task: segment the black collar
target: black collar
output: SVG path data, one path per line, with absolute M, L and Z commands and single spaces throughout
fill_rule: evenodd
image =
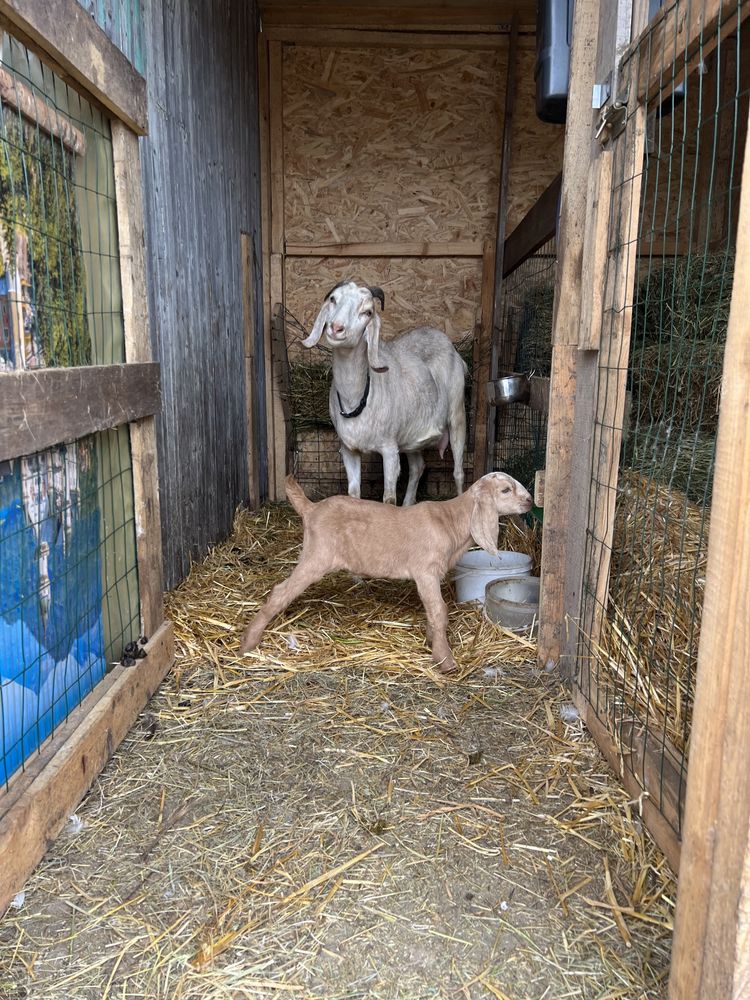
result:
M 343 405 L 340 395 L 337 390 L 337 395 L 341 416 L 345 418 L 353 418 L 359 416 L 366 406 L 370 388 L 370 380 L 369 369 L 367 373 L 366 383 L 363 395 L 357 407 L 349 413 L 344 412 Z

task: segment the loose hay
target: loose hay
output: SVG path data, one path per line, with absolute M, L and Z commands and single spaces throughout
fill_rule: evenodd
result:
M 213 552 L 167 600 L 179 647 L 175 669 L 80 808 L 78 832 L 64 833 L 26 887 L 25 902 L 0 922 L 0 993 L 13 1000 L 26 996 L 64 1000 L 303 997 L 327 1000 L 350 998 L 507 997 L 513 1000 L 572 997 L 650 1000 L 663 994 L 670 946 L 674 887 L 663 858 L 645 837 L 636 809 L 607 770 L 553 678 L 533 669 L 531 645 L 497 629 L 467 606 L 450 606 L 451 640 L 464 676 L 446 681 L 430 665 L 419 604 L 411 585 L 330 577 L 306 593 L 273 625 L 252 658 L 236 657 L 241 628 L 275 581 L 287 574 L 298 557 L 300 521 L 283 505 L 239 514 L 233 538 Z
M 603 669 L 601 682 L 609 699 L 624 703 L 653 729 L 664 732 L 673 745 L 687 756 L 694 692 L 696 660 L 701 624 L 707 555 L 709 516 L 705 508 L 692 503 L 676 489 L 669 489 L 636 472 L 624 471 L 621 476 L 615 520 L 609 606 L 599 647 L 593 654 Z

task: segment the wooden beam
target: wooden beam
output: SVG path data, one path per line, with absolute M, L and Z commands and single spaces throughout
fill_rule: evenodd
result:
M 275 390 L 275 397 L 281 410 L 281 418 L 284 434 L 278 436 L 277 445 L 279 452 L 279 464 L 283 466 L 285 476 L 292 471 L 292 443 L 291 380 L 285 333 L 285 326 L 282 308 L 277 307 L 272 318 L 272 350 Z M 278 496 L 282 499 L 285 491 Z
M 128 365 L 87 366 L 71 368 L 54 368 L 4 373 L 0 374 L 0 461 L 27 455 L 157 413 L 160 407 L 159 364 L 141 363 Z
M 675 831 L 649 796 L 643 794 L 644 790 L 628 765 L 624 763 L 623 756 L 610 731 L 580 689 L 573 688 L 573 700 L 587 728 L 594 738 L 601 752 L 631 798 L 639 804 L 638 809 L 646 825 L 660 848 L 664 853 L 673 872 L 678 872 L 680 868 L 681 845 Z
M 266 480 L 261 491 L 261 499 L 273 498 L 275 494 L 274 410 L 270 328 L 271 324 L 270 238 L 271 196 L 269 59 L 267 34 L 261 33 L 258 40 L 259 155 L 260 172 L 261 236 L 263 282 L 263 360 L 265 407 L 265 428 L 267 467 Z
M 545 480 L 545 469 L 535 471 L 533 500 L 536 507 L 540 508 L 544 508 Z
M 5 105 L 15 108 L 26 119 L 48 135 L 60 141 L 62 145 L 75 155 L 84 156 L 86 148 L 85 135 L 77 128 L 56 108 L 40 94 L 33 90 L 19 78 L 0 67 L 0 97 Z
M 269 273 L 271 314 L 266 332 L 269 381 L 271 390 L 270 407 L 273 415 L 272 436 L 269 442 L 269 454 L 273 454 L 273 478 L 269 480 L 269 496 L 275 500 L 282 500 L 286 496 L 284 483 L 287 472 L 287 423 L 285 419 L 283 403 L 278 389 L 283 375 L 278 370 L 278 352 L 274 352 L 273 339 L 274 332 L 273 315 L 279 305 L 283 309 L 285 301 L 284 262 L 285 234 L 283 100 L 283 48 L 281 43 L 272 41 L 268 44 L 269 146 L 270 223 L 270 262 Z
M 149 362 L 153 360 L 148 310 L 141 170 L 138 137 L 121 122 L 113 121 L 111 126 L 117 213 L 126 362 Z M 163 570 L 156 431 L 154 417 L 131 424 L 130 432 L 135 510 L 136 538 L 142 630 L 151 635 L 163 622 Z
M 571 465 L 574 454 L 584 443 L 574 439 L 577 387 L 578 349 L 577 344 L 581 313 L 581 289 L 587 180 L 591 162 L 594 113 L 591 106 L 591 96 L 595 78 L 600 5 L 596 0 L 577 0 L 574 11 L 571 57 L 572 72 L 568 102 L 562 177 L 553 316 L 553 344 L 545 471 L 545 494 L 550 499 L 545 505 L 543 533 L 538 650 L 539 664 L 545 667 L 559 665 L 561 646 L 566 634 L 564 615 L 564 590 L 569 571 L 569 548 L 573 540 L 569 531 L 571 508 Z
M 750 984 L 750 766 L 750 504 L 744 501 L 750 494 L 750 339 L 747 318 L 750 314 L 750 157 L 744 156 L 733 290 L 725 350 L 704 599 L 691 736 L 691 747 L 670 987 L 670 1000 L 698 1000 L 702 998 L 747 998 Z
M 503 323 L 503 264 L 509 197 L 510 164 L 512 152 L 513 120 L 515 103 L 518 41 L 518 21 L 514 14 L 510 33 L 507 61 L 505 95 L 502 127 L 501 158 L 496 217 L 496 226 L 493 264 L 490 332 L 490 360 L 488 376 L 493 380 L 498 376 L 501 356 L 515 358 L 515 347 L 512 354 L 504 350 L 512 334 Z M 488 472 L 495 468 L 495 443 L 497 439 L 498 414 L 496 409 L 489 407 L 486 414 L 487 458 L 484 471 Z
M 604 149 L 594 159 L 589 172 L 584 237 L 582 273 L 585 277 L 581 284 L 581 318 L 578 347 L 582 350 L 598 350 L 600 343 L 604 303 L 603 298 L 603 281 L 594 277 L 606 259 L 608 250 L 607 244 L 610 230 L 610 210 L 612 187 L 612 149 Z
M 42 57 L 44 61 L 65 80 L 92 97 L 111 114 L 139 134 L 147 133 L 147 101 L 145 80 L 76 0 L 0 0 L 0 25 Z
M 504 242 L 503 267 L 503 277 L 507 277 L 546 243 L 556 235 L 557 218 L 561 192 L 562 174 L 558 174 L 527 214 Z
M 310 245 L 291 244 L 286 246 L 285 257 L 377 257 L 388 258 L 411 257 L 425 258 L 440 257 L 457 258 L 461 257 L 472 258 L 483 258 L 483 243 L 479 241 L 459 241 L 454 243 L 444 242 L 408 242 L 400 243 L 394 242 L 372 243 L 337 243 Z
M 509 26 L 500 26 L 502 30 L 491 30 L 489 25 L 486 30 L 460 32 L 455 30 L 403 31 L 368 29 L 330 28 L 268 25 L 263 28 L 270 40 L 280 41 L 286 44 L 343 48 L 381 47 L 419 49 L 439 49 L 443 48 L 491 51 L 505 47 Z M 526 30 L 534 32 L 530 26 Z
M 58 834 L 156 690 L 174 662 L 172 623 L 164 622 L 145 647 L 147 655 L 132 667 L 116 666 L 87 696 L 36 755 L 27 762 L 25 770 L 12 780 L 8 791 L 0 795 L 0 893 L 1 915 L 42 858 L 50 843 Z
M 475 375 L 476 381 L 476 400 L 473 463 L 473 475 L 476 480 L 488 471 L 494 452 L 494 440 L 488 439 L 488 418 L 487 384 L 489 379 L 491 358 L 492 320 L 492 309 L 495 263 L 494 242 L 489 240 L 485 242 L 481 283 L 481 319 L 477 332 L 478 342 L 476 354 L 477 360 Z
M 532 376 L 530 379 L 530 394 L 528 404 L 530 409 L 538 412 L 549 413 L 550 393 L 551 378 L 541 376 Z
M 284 190 L 283 107 L 283 51 L 281 42 L 270 42 L 269 47 L 269 66 L 270 106 L 269 125 L 270 129 L 271 237 L 271 253 L 278 254 L 283 253 L 285 248 L 284 228 L 284 215 L 285 211 L 284 198 L 285 194 Z
M 589 543 L 584 570 L 586 599 L 582 611 L 582 630 L 591 644 L 596 645 L 607 604 L 620 456 L 626 407 L 626 390 L 635 280 L 646 118 L 646 105 L 638 105 L 625 130 L 615 142 L 613 153 L 613 178 L 619 192 L 612 210 L 611 251 L 608 255 L 604 298 L 594 435 L 594 456 L 588 527 Z
M 257 509 L 260 505 L 260 489 L 258 471 L 258 430 L 255 417 L 256 403 L 255 324 L 254 277 L 254 263 L 255 259 L 252 234 L 241 232 L 241 256 L 243 299 L 243 330 L 246 402 L 246 423 L 247 445 L 246 450 L 248 474 L 248 500 L 252 509 Z
M 529 2 L 475 3 L 449 4 L 436 2 L 430 5 L 388 3 L 355 3 L 327 2 L 323 4 L 298 3 L 270 4 L 260 7 L 264 27 L 284 27 L 289 26 L 331 28 L 355 25 L 364 28 L 386 28 L 395 32 L 418 29 L 434 31 L 469 32 L 489 30 L 496 31 L 504 27 L 507 33 L 514 15 L 518 18 L 519 27 L 531 31 L 535 31 L 536 17 L 536 5 Z

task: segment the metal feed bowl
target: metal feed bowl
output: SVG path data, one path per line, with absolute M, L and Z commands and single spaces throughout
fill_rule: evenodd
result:
M 521 374 L 509 374 L 494 380 L 488 384 L 488 394 L 495 405 L 506 405 L 512 403 L 528 402 L 530 395 L 530 382 L 528 376 Z

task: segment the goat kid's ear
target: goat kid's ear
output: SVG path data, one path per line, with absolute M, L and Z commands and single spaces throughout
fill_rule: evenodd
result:
M 498 515 L 495 503 L 488 497 L 480 493 L 475 500 L 470 519 L 470 532 L 473 539 L 480 547 L 493 556 L 497 556 Z
M 381 366 L 379 358 L 380 318 L 378 314 L 374 312 L 372 317 L 366 328 L 365 334 L 367 343 L 368 364 L 375 372 L 382 373 L 389 371 L 388 366 Z
M 323 304 L 314 323 L 311 331 L 307 338 L 302 341 L 302 345 L 308 348 L 312 348 L 317 344 L 321 337 L 329 314 L 329 301 L 326 299 Z

